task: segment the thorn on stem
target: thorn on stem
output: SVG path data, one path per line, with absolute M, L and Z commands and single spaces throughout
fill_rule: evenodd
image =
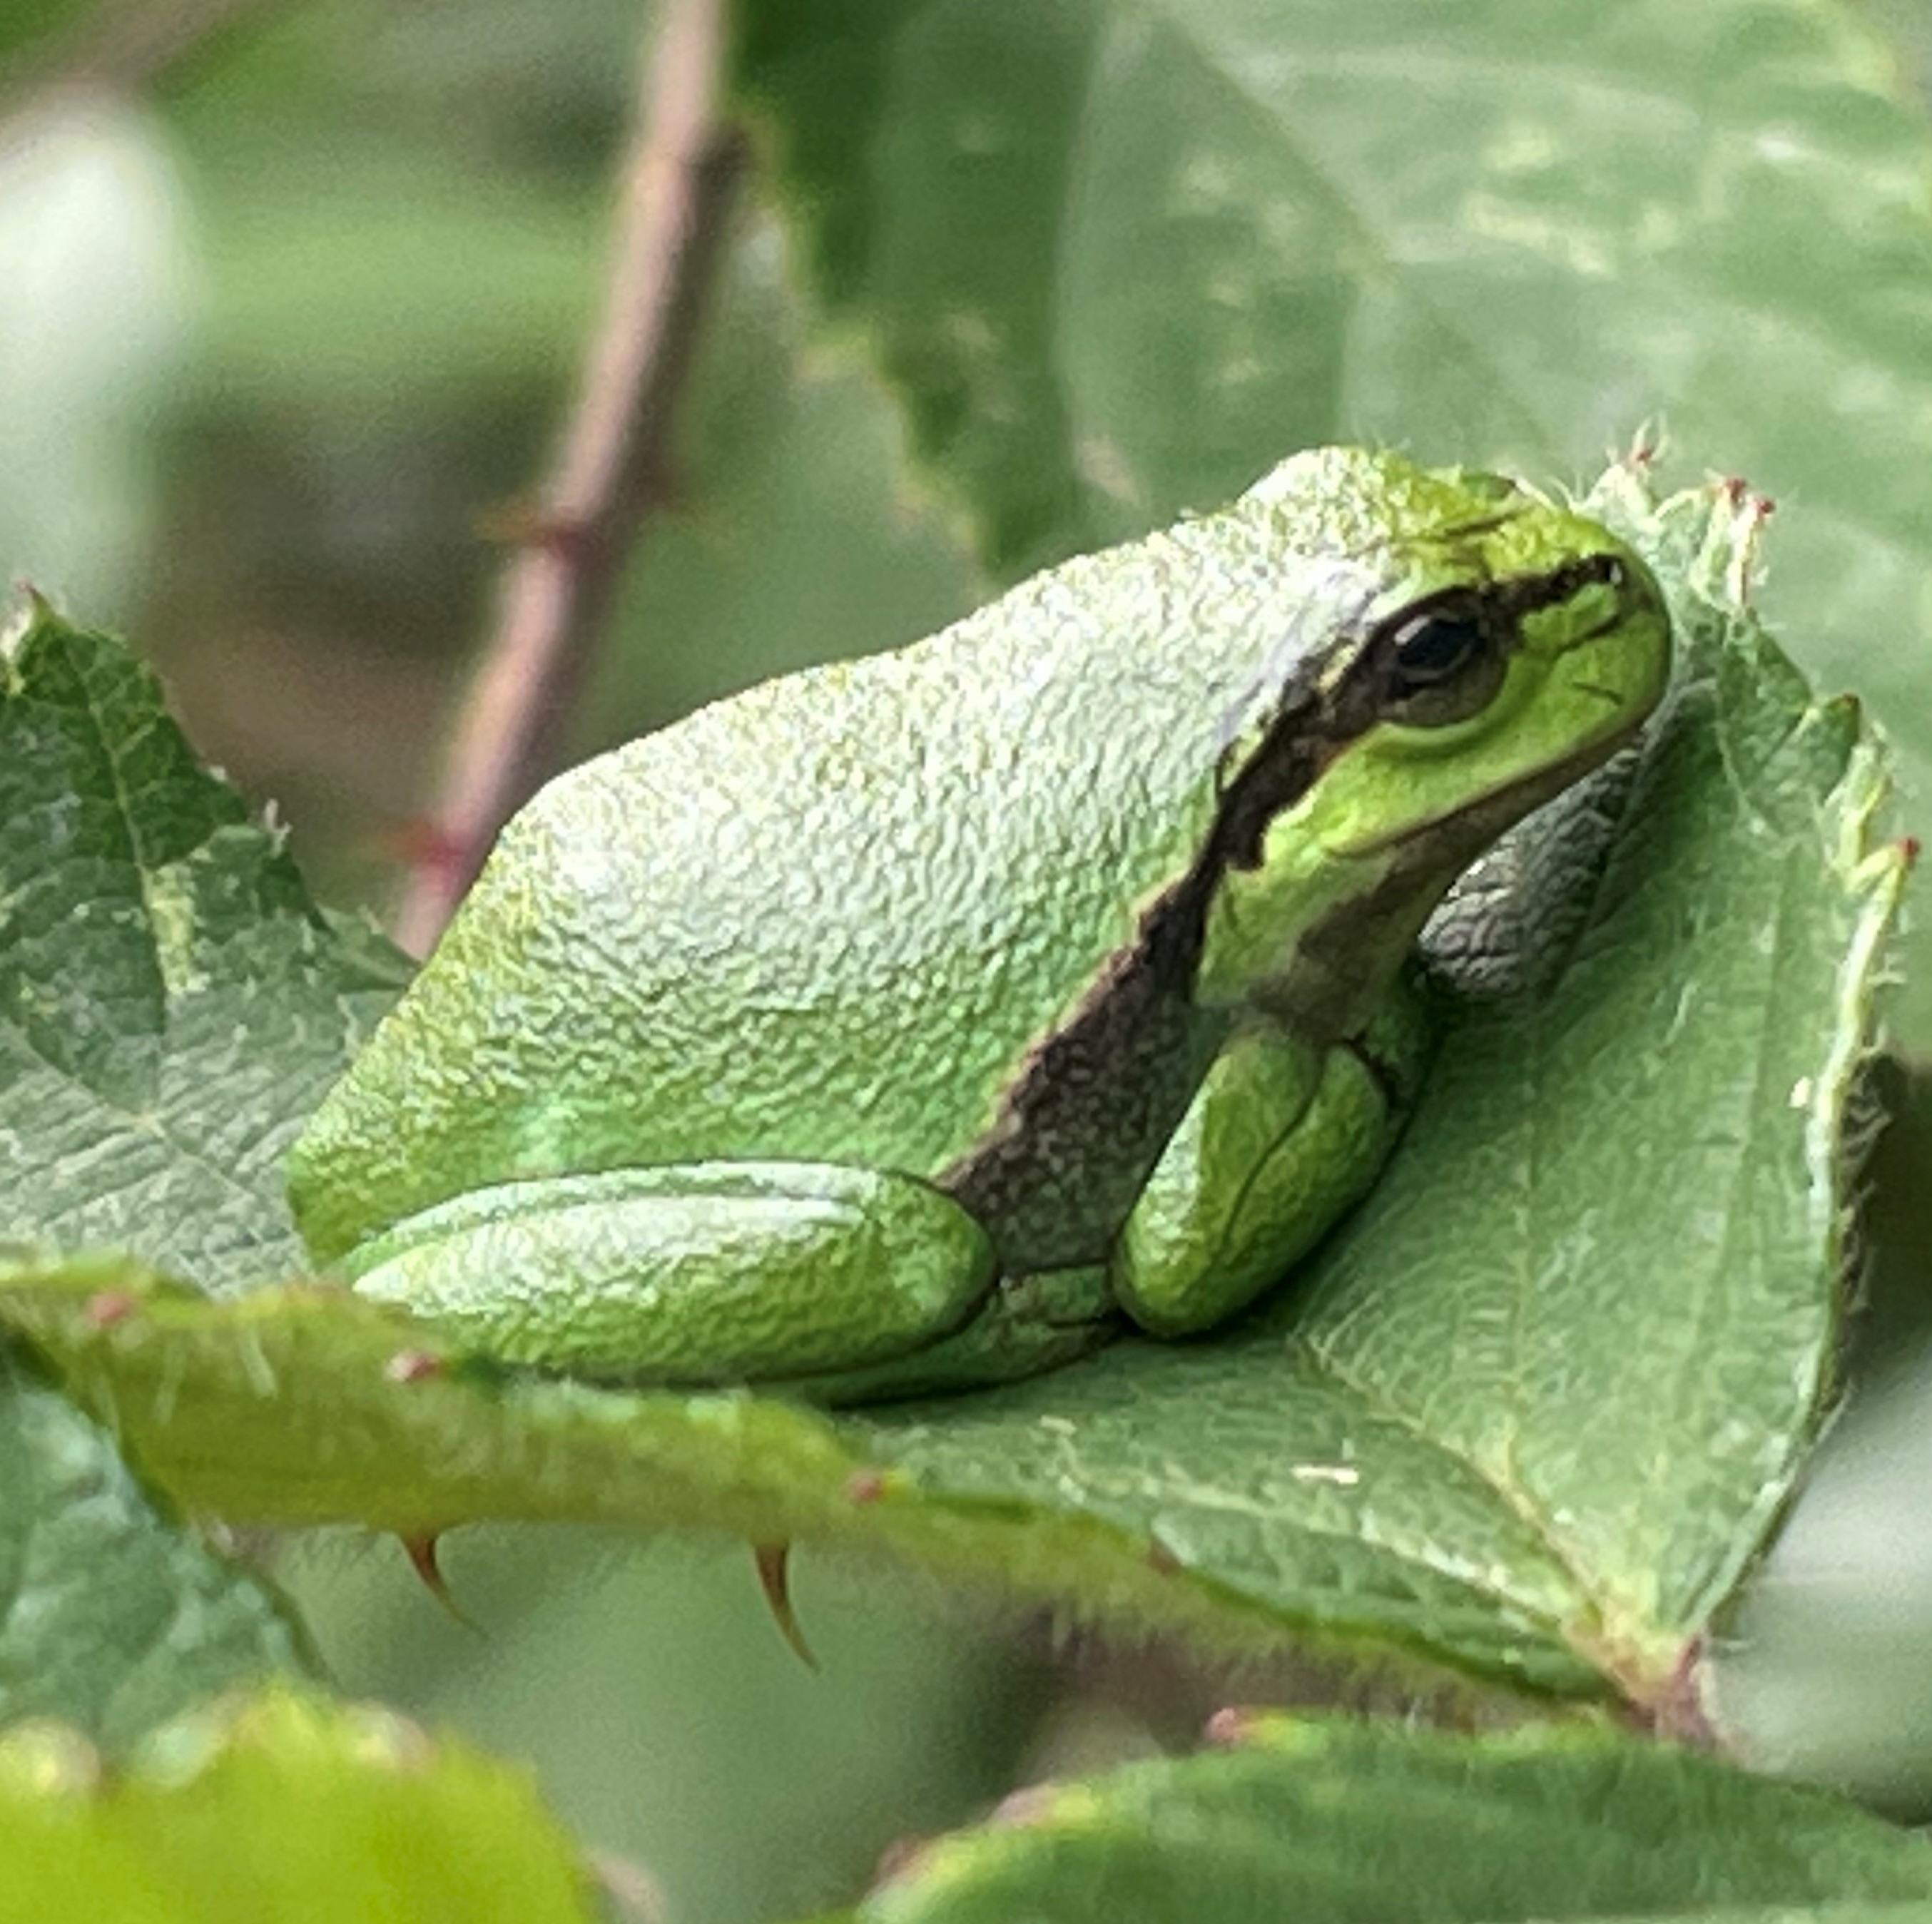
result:
M 455 1622 L 479 1635 L 483 1634 L 480 1626 L 456 1603 L 439 1565 L 437 1551 L 442 1532 L 431 1532 L 415 1536 L 398 1536 L 398 1540 L 418 1578 Z
M 810 1670 L 818 1671 L 818 1662 L 805 1638 L 794 1609 L 790 1596 L 788 1566 L 790 1545 L 782 1543 L 753 1545 L 755 1566 L 762 1593 L 780 1633 L 796 1656 Z
M 479 536 L 494 544 L 548 553 L 575 565 L 589 557 L 598 537 L 597 529 L 589 520 L 550 511 L 538 504 L 526 500 L 505 502 L 477 516 L 475 526 Z
M 1204 1741 L 1211 1747 L 1230 1747 L 1250 1741 L 1257 1718 L 1257 1713 L 1250 1707 L 1231 1704 L 1218 1710 L 1209 1717 L 1202 1731 Z
M 460 840 L 439 823 L 425 816 L 418 816 L 398 824 L 378 837 L 381 852 L 389 859 L 400 861 L 413 871 L 445 878 L 456 873 L 463 856 Z

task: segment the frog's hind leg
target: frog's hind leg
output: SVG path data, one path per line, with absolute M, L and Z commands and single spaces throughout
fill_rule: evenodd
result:
M 430 1209 L 360 1248 L 348 1266 L 358 1293 L 412 1310 L 496 1359 L 598 1380 L 694 1385 L 770 1381 L 869 1365 L 932 1347 L 968 1322 L 994 1290 L 998 1268 L 990 1240 L 974 1217 L 933 1185 L 908 1176 L 815 1163 L 716 1162 L 614 1170 L 585 1176 L 495 1185 Z

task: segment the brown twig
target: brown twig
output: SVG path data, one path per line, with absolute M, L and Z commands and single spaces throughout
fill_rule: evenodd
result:
M 415 953 L 427 948 L 468 886 L 502 823 L 536 786 L 666 462 L 665 441 L 745 154 L 740 136 L 718 117 L 724 33 L 722 0 L 674 0 L 646 70 L 638 120 L 622 168 L 621 200 L 605 303 L 555 463 L 502 583 L 495 628 L 452 736 L 445 778 L 394 926 L 398 941 Z

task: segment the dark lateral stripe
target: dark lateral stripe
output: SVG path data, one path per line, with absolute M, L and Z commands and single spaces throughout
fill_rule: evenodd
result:
M 1567 600 L 1587 586 L 1598 585 L 1621 590 L 1629 580 L 1628 565 L 1622 556 L 1605 550 L 1574 559 L 1540 575 L 1513 577 L 1485 587 L 1480 592 L 1486 598 L 1494 594 L 1514 621 Z
M 1320 691 L 1315 667 L 1284 691 L 1282 705 L 1250 760 L 1229 784 L 1201 851 L 1187 871 L 1144 909 L 1133 943 L 1114 956 L 1058 1024 L 1036 1038 L 1016 1065 L 988 1133 L 935 1180 L 987 1227 L 1004 1257 L 1016 1244 L 1028 1249 L 1031 1267 L 1070 1266 L 1097 1260 L 1192 1095 L 1186 1065 L 1196 1045 L 1191 992 L 1204 942 L 1208 907 L 1228 868 L 1256 866 L 1269 823 L 1304 796 L 1334 757 L 1381 718 L 1382 678 L 1375 643 L 1427 602 L 1409 602 L 1378 622 L 1339 688 Z M 1511 622 L 1564 600 L 1592 583 L 1620 587 L 1627 565 L 1614 553 L 1580 556 L 1544 574 L 1483 585 Z M 1358 1049 L 1366 1068 L 1393 1099 L 1389 1071 Z M 1054 1233 L 1071 1219 L 1077 1233 L 1062 1243 Z M 1084 1209 L 1066 1192 L 1076 1180 Z

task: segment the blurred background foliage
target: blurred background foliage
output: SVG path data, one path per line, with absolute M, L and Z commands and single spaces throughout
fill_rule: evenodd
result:
M 0 145 L 0 562 L 89 619 L 125 627 L 160 667 L 192 736 L 249 793 L 274 803 L 321 894 L 382 909 L 398 869 L 399 831 L 433 792 L 439 734 L 487 616 L 499 553 L 478 525 L 531 487 L 555 435 L 598 288 L 614 161 L 635 94 L 640 18 L 619 0 L 397 6 L 327 3 L 257 7 L 184 46 L 139 89 L 50 85 L 124 31 L 124 17 L 52 4 L 0 14 L 13 119 Z M 283 1573 L 345 1690 L 377 1695 L 536 1764 L 556 1806 L 590 1844 L 642 1864 L 683 1920 L 798 1914 L 849 1893 L 894 1839 L 958 1821 L 1009 1786 L 1053 1698 L 1049 1669 L 1030 1645 L 866 1572 L 800 1572 L 798 1598 L 823 1670 L 804 1670 L 772 1629 L 745 1552 L 507 1530 L 454 1539 L 444 1560 L 472 1631 L 439 1608 L 392 1546 L 333 1539 L 290 1548 Z M 937 511 L 909 505 L 890 400 L 853 361 L 812 352 L 772 221 L 745 207 L 686 405 L 680 508 L 655 525 L 626 590 L 616 634 L 571 731 L 573 756 L 622 739 L 776 668 L 908 639 L 973 604 L 982 578 Z
M 488 623 L 500 553 L 483 530 L 528 495 L 554 444 L 604 273 L 611 184 L 649 16 L 620 0 L 202 0 L 194 7 L 20 0 L 0 13 L 1 562 L 86 622 L 122 625 L 161 667 L 194 739 L 284 821 L 320 894 L 384 910 L 466 667 Z M 1771 329 L 1771 352 L 1804 364 L 1838 298 L 1908 334 L 1932 309 L 1932 140 L 1923 130 L 1932 31 L 1913 0 L 1756 7 L 1699 0 L 1712 25 L 1699 109 L 1748 119 L 1726 88 L 1740 73 L 1797 127 L 1871 216 L 1857 286 L 1787 298 L 1792 263 L 1762 182 L 1714 214 L 1735 277 L 1701 307 L 1670 287 L 1592 286 L 1580 268 L 1546 313 L 1508 312 L 1479 279 L 1460 313 L 1454 261 L 1434 295 L 1466 332 L 1544 330 L 1546 404 L 1532 433 L 1466 370 L 1384 377 L 1397 250 L 1364 206 L 1310 235 L 1323 253 L 1274 316 L 1292 408 L 1238 411 L 1221 467 L 1196 453 L 1174 395 L 1134 396 L 1174 502 L 1106 487 L 1108 449 L 1084 447 L 1040 515 L 1003 520 L 954 469 L 913 459 L 940 431 L 880 378 L 891 358 L 828 244 L 814 277 L 768 176 L 740 202 L 679 422 L 670 499 L 647 524 L 567 742 L 572 760 L 778 670 L 908 640 L 972 605 L 1018 562 L 1232 492 L 1268 453 L 1324 436 L 1407 439 L 1426 457 L 1518 460 L 1562 479 L 1660 413 L 1693 463 L 1740 464 L 1789 504 L 1773 527 L 1768 611 L 1814 673 L 1870 695 L 1913 776 L 1932 772 L 1928 469 L 1932 386 L 1882 340 L 1847 370 L 1840 433 L 1786 419 L 1736 343 Z M 557 1806 L 590 1842 L 646 1864 L 683 1919 L 726 1920 L 802 1909 L 840 1896 L 893 1838 L 957 1820 L 1020 1778 L 1172 1739 L 1239 1680 L 1193 1677 L 1165 1655 L 1065 1662 L 1048 1625 L 997 1625 L 880 1572 L 805 1566 L 798 1599 L 824 1668 L 805 1671 L 772 1633 L 742 1554 L 590 1536 L 477 1531 L 446 1547 L 449 1578 L 480 1634 L 442 1614 L 386 1545 L 299 1545 L 284 1567 L 341 1680 L 536 1761 Z M 1764 1757 L 1923 1815 L 1932 1808 L 1932 1528 L 1923 1500 L 1932 1387 L 1922 1362 L 1932 1102 L 1904 1069 L 1891 1072 L 1864 1261 L 1864 1381 L 1720 1658 L 1724 1702 Z M 1390 121 L 1414 124 L 1390 207 L 1476 163 L 1430 82 L 1443 47 L 1406 51 L 1390 29 Z M 1454 50 L 1504 103 L 1545 85 L 1502 6 L 1456 10 Z M 1675 102 L 1629 94 L 1614 107 L 1622 154 L 1718 137 Z M 1582 235 L 1619 199 L 1688 190 L 1592 172 L 1542 238 Z M 1222 7 L 1312 55 L 1336 30 L 1322 0 Z M 1911 1048 L 1932 1047 L 1932 946 L 1918 940 L 1897 1023 Z M 1137 256 L 1130 220 L 1113 265 L 1121 307 L 1159 301 L 1166 269 Z M 1593 361 L 1588 302 L 1658 352 Z M 1132 382 L 1102 326 L 1068 381 Z M 853 2 L 847 30 L 885 34 L 920 8 Z M 1880 449 L 1855 424 L 1875 407 L 1897 430 Z M 1139 9 L 1170 31 L 1210 4 Z M 1318 143 L 1302 157 L 1322 193 L 1338 195 Z M 946 277 L 949 232 L 914 233 Z M 1645 26 L 1642 4 L 1586 13 Z M 1524 242 L 1491 227 L 1471 249 Z

